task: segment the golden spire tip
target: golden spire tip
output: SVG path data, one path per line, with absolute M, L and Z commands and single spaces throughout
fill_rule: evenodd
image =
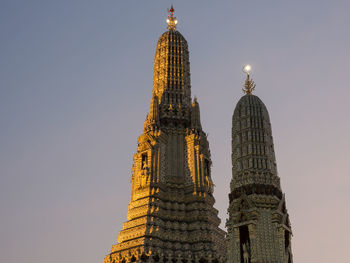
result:
M 168 9 L 169 14 L 167 19 L 168 29 L 171 30 L 175 31 L 176 30 L 176 26 L 178 22 L 176 16 L 174 16 L 174 11 L 175 11 L 173 7 L 173 6 L 172 4 L 170 9 Z

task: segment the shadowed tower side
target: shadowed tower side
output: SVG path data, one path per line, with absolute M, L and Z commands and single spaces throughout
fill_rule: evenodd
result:
M 292 233 L 284 195 L 281 189 L 280 180 L 278 176 L 270 121 L 267 109 L 259 97 L 252 94 L 255 86 L 249 75 L 250 65 L 244 67 L 247 77 L 243 89 L 246 94 L 240 99 L 235 108 L 232 120 L 232 178 L 230 186 L 231 191 L 229 197 L 230 202 L 228 210 L 229 218 L 226 225 L 228 229 L 228 263 L 292 263 L 291 238 Z
M 154 63 L 154 75 L 152 96 L 150 106 L 150 111 L 145 120 L 143 133 L 138 139 L 137 152 L 134 156 L 131 181 L 132 185 L 131 200 L 128 207 L 127 221 L 118 235 L 118 244 L 112 246 L 111 253 L 105 257 L 105 263 L 130 262 L 180 262 L 184 263 L 225 262 L 226 258 L 225 232 L 218 227 L 220 223 L 218 212 L 214 207 L 213 186 L 211 175 L 211 160 L 208 140 L 206 135 L 203 131 L 200 120 L 200 110 L 197 99 L 191 100 L 190 70 L 189 55 L 187 41 L 176 29 L 177 20 L 171 7 L 168 19 L 168 30 L 159 38 L 156 48 Z

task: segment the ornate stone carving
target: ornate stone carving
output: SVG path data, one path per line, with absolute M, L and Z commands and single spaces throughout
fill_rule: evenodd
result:
M 246 83 L 246 95 L 242 97 L 235 108 L 232 120 L 232 178 L 230 186 L 231 192 L 229 196 L 230 204 L 228 209 L 229 217 L 226 224 L 229 229 L 228 242 L 228 257 L 230 263 L 265 262 L 285 262 L 292 263 L 291 256 L 290 234 L 291 232 L 289 219 L 285 204 L 285 199 L 280 186 L 280 178 L 278 177 L 274 151 L 270 120 L 266 107 L 258 97 L 251 94 L 254 86 L 248 86 L 252 83 Z
M 243 255 L 244 263 L 250 263 L 250 248 L 249 243 L 243 243 L 242 248 L 244 249 L 242 249 L 243 251 Z
M 226 254 L 225 232 L 219 228 L 220 221 L 217 210 L 213 206 L 215 201 L 213 197 L 213 183 L 210 170 L 211 166 L 211 160 L 208 139 L 201 127 L 199 103 L 196 98 L 192 103 L 191 94 L 188 47 L 185 38 L 173 27 L 159 38 L 157 45 L 154 64 L 154 79 L 150 110 L 145 120 L 143 133 L 138 139 L 138 145 L 134 160 L 131 179 L 132 185 L 131 200 L 128 209 L 127 219 L 118 235 L 118 244 L 112 246 L 112 251 L 105 259 L 105 263 L 136 262 L 177 262 L 181 263 L 187 260 L 204 263 L 208 258 L 215 263 L 225 262 Z

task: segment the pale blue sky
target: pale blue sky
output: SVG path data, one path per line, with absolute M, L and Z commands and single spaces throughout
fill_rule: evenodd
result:
M 126 217 L 131 188 L 130 181 L 132 160 L 149 106 L 152 91 L 153 61 L 157 39 L 166 29 L 166 11 L 172 1 L 70 0 L 51 1 L 43 0 L 1 0 L 0 6 L 0 261 L 8 263 L 23 262 L 29 263 L 48 262 L 52 263 L 101 262 L 114 243 Z M 348 80 L 350 61 L 349 1 L 310 0 L 306 1 L 249 0 L 245 1 L 205 1 L 173 0 L 175 11 L 179 21 L 178 29 L 189 42 L 191 68 L 192 94 L 197 96 L 200 103 L 202 126 L 208 132 L 213 162 L 213 178 L 216 188 L 214 194 L 224 227 L 231 174 L 231 118 L 235 104 L 242 95 L 241 87 L 245 77 L 240 69 L 245 62 L 253 64 L 253 77 L 257 85 L 255 94 L 263 100 L 270 112 L 279 174 L 286 197 L 294 234 L 292 243 L 295 262 L 327 263 L 347 260 L 350 241 L 350 231 L 348 227 L 350 194 L 350 138 L 350 94 Z

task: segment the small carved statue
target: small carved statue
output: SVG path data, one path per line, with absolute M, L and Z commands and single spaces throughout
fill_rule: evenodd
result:
M 213 184 L 211 178 L 209 176 L 205 176 L 205 181 L 206 185 L 205 185 L 208 192 L 211 194 L 213 193 L 213 187 L 214 189 Z
M 244 263 L 249 263 L 250 256 L 249 249 L 250 251 L 249 243 L 243 243 L 242 247 L 243 249 L 243 255 Z
M 141 188 L 147 186 L 149 181 L 149 176 L 150 178 L 149 174 L 144 174 L 144 173 L 140 175 L 139 183 L 140 181 L 139 188 Z
M 142 161 L 141 169 L 146 169 L 147 167 L 147 160 L 145 157 Z
M 292 256 L 291 246 L 289 245 L 286 249 L 285 253 L 286 255 L 286 263 L 291 263 L 292 261 L 291 254 Z

